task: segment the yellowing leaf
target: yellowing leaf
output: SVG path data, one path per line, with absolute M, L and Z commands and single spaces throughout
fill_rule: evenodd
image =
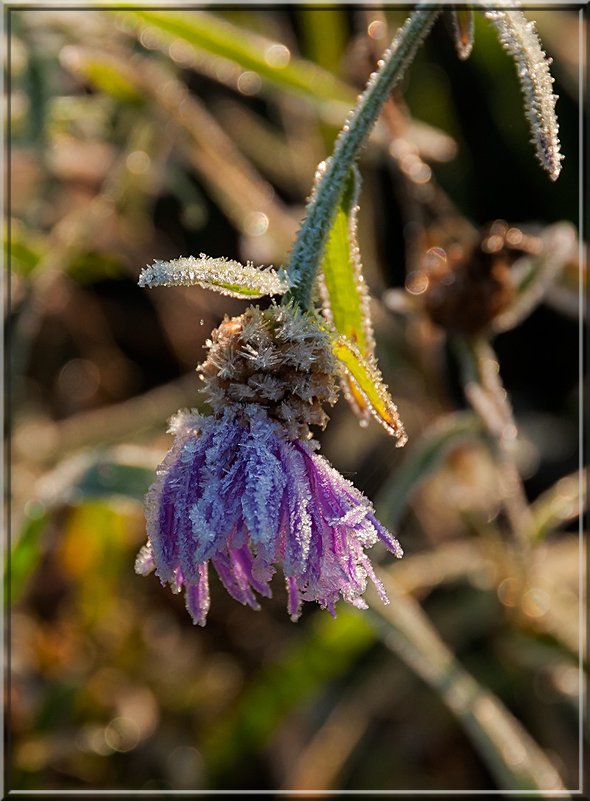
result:
M 344 337 L 339 337 L 332 341 L 332 349 L 335 356 L 341 364 L 357 391 L 368 405 L 372 414 L 383 426 L 388 432 L 397 438 L 396 447 L 402 447 L 408 440 L 396 406 L 391 398 L 380 373 L 376 366 L 365 359 L 361 354 L 356 346 Z

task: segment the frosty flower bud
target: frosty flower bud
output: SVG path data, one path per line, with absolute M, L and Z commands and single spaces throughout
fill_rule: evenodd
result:
M 221 412 L 230 404 L 259 404 L 271 418 L 281 422 L 291 438 L 308 438 L 310 425 L 325 427 L 328 417 L 323 406 L 333 404 L 337 401 L 336 369 L 329 336 L 310 316 L 291 306 L 272 306 L 265 311 L 250 306 L 240 317 L 230 318 L 226 317 L 207 342 L 209 353 L 205 362 L 198 368 L 202 378 L 206 397 L 215 412 Z

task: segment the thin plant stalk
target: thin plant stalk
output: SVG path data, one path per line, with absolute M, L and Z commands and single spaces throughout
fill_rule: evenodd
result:
M 419 7 L 408 19 L 396 36 L 389 50 L 385 53 L 377 71 L 373 74 L 357 105 L 339 134 L 332 157 L 326 162 L 320 175 L 292 250 L 288 270 L 291 289 L 287 296 L 304 309 L 310 308 L 312 292 L 325 243 L 350 171 L 388 96 L 400 80 L 440 11 L 437 7 L 425 8 Z
M 539 746 L 498 698 L 483 686 L 462 666 L 439 636 L 417 601 L 399 589 L 394 581 L 383 571 L 378 572 L 392 603 L 386 606 L 378 603 L 372 587 L 366 596 L 371 606 L 369 615 L 386 647 L 393 651 L 436 692 L 461 725 L 502 788 L 508 790 L 563 791 L 564 787 L 559 775 Z
M 517 547 L 523 557 L 530 549 L 530 541 L 526 533 L 531 530 L 532 517 L 520 475 L 514 457 L 514 447 L 518 433 L 511 406 L 499 375 L 497 358 L 489 342 L 481 338 L 455 340 L 455 348 L 458 355 L 463 375 L 464 391 L 472 407 L 481 419 L 488 433 L 496 444 L 496 456 L 498 461 L 500 486 L 504 506 Z

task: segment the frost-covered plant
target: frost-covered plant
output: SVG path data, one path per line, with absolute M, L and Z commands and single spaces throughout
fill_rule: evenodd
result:
M 181 411 L 170 423 L 176 441 L 161 466 L 146 499 L 148 541 L 137 556 L 136 571 L 144 575 L 153 571 L 176 592 L 184 588 L 187 607 L 195 622 L 204 626 L 209 608 L 208 565 L 210 561 L 229 593 L 240 602 L 258 608 L 255 593 L 270 595 L 269 583 L 278 565 L 286 579 L 289 615 L 296 620 L 303 600 L 315 601 L 332 612 L 339 597 L 360 608 L 367 608 L 363 596 L 370 578 L 385 603 L 388 599 L 364 551 L 380 541 L 398 557 L 403 554 L 397 540 L 377 521 L 372 504 L 319 454 L 310 426 L 326 427 L 326 408 L 337 400 L 338 381 L 363 424 L 371 413 L 402 446 L 406 440 L 404 428 L 377 366 L 368 300 L 356 236 L 356 219 L 360 180 L 354 162 L 383 105 L 442 8 L 419 6 L 400 30 L 337 138 L 333 154 L 318 170 L 315 184 L 286 269 L 277 271 L 203 255 L 155 263 L 141 272 L 140 286 L 198 285 L 231 296 L 253 299 L 268 296 L 283 296 L 264 311 L 252 306 L 238 317 L 225 319 L 207 343 L 208 357 L 199 369 L 212 415 Z M 536 35 L 519 11 L 488 11 L 487 15 L 499 30 L 503 44 L 516 59 L 539 158 L 554 179 L 559 171 L 560 159 L 550 74 Z M 452 11 L 459 55 L 465 59 L 471 50 L 472 12 Z

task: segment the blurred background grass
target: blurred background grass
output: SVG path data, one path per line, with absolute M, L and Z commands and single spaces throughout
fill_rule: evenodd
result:
M 405 11 L 290 7 L 179 13 L 173 12 L 12 8 L 8 11 L 10 115 L 9 205 L 6 238 L 10 268 L 8 326 L 11 499 L 9 789 L 327 789 L 456 790 L 510 789 L 521 758 L 516 748 L 504 753 L 508 776 L 496 771 L 440 692 L 423 682 L 427 664 L 411 670 L 398 644 L 372 617 L 340 606 L 337 619 L 310 607 L 296 626 L 288 621 L 281 584 L 259 613 L 237 606 L 215 582 L 208 626 L 194 630 L 181 599 L 133 573 L 134 556 L 145 537 L 141 498 L 169 444 L 165 421 L 178 407 L 200 405 L 195 367 L 210 329 L 245 305 L 192 287 L 144 291 L 136 286 L 139 269 L 153 259 L 203 253 L 284 265 L 318 162 L 327 156 L 343 119 Z M 535 232 L 558 220 L 578 221 L 578 17 L 572 10 L 535 11 L 540 33 L 553 57 L 565 167 L 556 185 L 540 171 L 530 147 L 514 67 L 485 21 L 478 18 L 472 59 L 459 63 L 444 24 L 438 22 L 363 156 L 359 238 L 374 307 L 380 363 L 411 439 L 401 453 L 375 424 L 362 430 L 341 402 L 321 438 L 324 454 L 375 501 L 384 522 L 395 526 L 407 556 L 393 566 L 382 553 L 384 573 L 407 598 L 417 599 L 457 661 L 524 726 L 570 788 L 578 785 L 578 579 L 578 274 L 585 266 L 569 262 L 541 304 L 523 323 L 494 342 L 519 427 L 516 460 L 533 510 L 530 537 L 534 543 L 523 585 L 516 551 L 507 537 L 497 466 L 465 407 L 459 371 L 443 334 L 420 311 L 392 312 L 391 294 L 419 264 L 424 247 L 461 239 L 498 216 Z

